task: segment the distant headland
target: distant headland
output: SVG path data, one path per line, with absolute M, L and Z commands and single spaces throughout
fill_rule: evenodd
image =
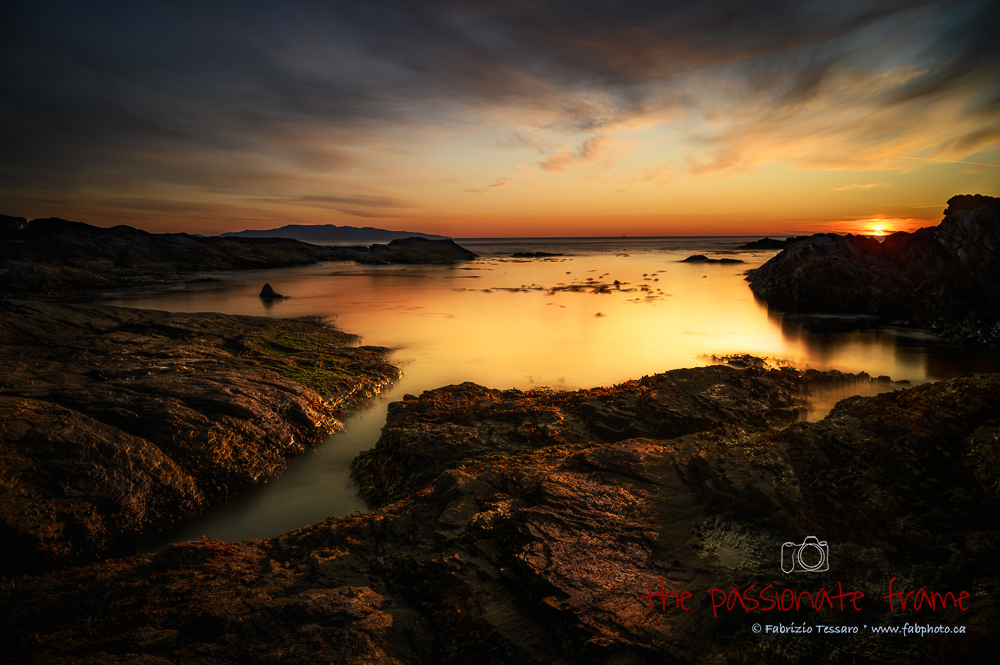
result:
M 415 237 L 437 240 L 445 239 L 445 236 L 407 231 L 398 231 L 369 227 L 338 226 L 329 224 L 317 225 L 294 224 L 266 230 L 248 230 L 219 234 L 222 237 L 267 238 L 288 238 L 319 245 L 366 244 Z

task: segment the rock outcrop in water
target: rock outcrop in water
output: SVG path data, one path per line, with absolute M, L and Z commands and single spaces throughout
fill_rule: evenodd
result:
M 83 562 L 129 550 L 140 536 L 152 534 L 176 521 L 195 516 L 233 493 L 283 472 L 288 457 L 299 454 L 339 424 L 348 410 L 373 397 L 397 377 L 399 372 L 383 360 L 387 349 L 356 346 L 356 338 L 311 320 L 286 320 L 216 314 L 182 314 L 121 308 L 0 301 L 0 520 L 2 575 Z
M 282 299 L 286 296 L 284 296 L 275 292 L 272 286 L 268 282 L 263 286 L 259 296 L 263 300 L 271 300 Z
M 337 260 L 348 260 L 366 263 L 447 263 L 473 259 L 475 255 L 449 240 L 439 241 L 413 238 L 382 245 L 343 247 L 317 246 L 286 238 L 206 237 L 184 234 L 154 234 L 126 226 L 105 228 L 53 218 L 29 221 L 0 215 L 0 297 L 63 296 L 94 290 L 120 288 L 194 278 L 198 272 L 274 268 Z
M 451 239 L 436 240 L 416 237 L 393 240 L 387 244 L 373 244 L 360 256 L 355 259 L 360 263 L 377 264 L 423 264 L 452 263 L 476 259 L 477 255 L 461 247 Z
M 624 390 L 644 394 L 668 422 L 683 417 L 701 426 L 659 430 L 658 438 L 606 432 L 623 426 L 616 389 L 587 391 L 579 398 L 594 408 L 588 413 L 554 411 L 552 393 L 500 394 L 467 386 L 406 400 L 391 422 L 425 423 L 445 460 L 442 471 L 408 497 L 373 514 L 333 519 L 281 536 L 236 544 L 202 539 L 147 555 L 5 582 L 0 597 L 0 630 L 9 658 L 55 662 L 378 663 L 726 663 L 734 661 L 767 663 L 980 662 L 1000 648 L 997 626 L 1000 592 L 998 497 L 1000 486 L 1000 376 L 970 376 L 873 397 L 845 399 L 822 421 L 771 429 L 766 413 L 785 414 L 788 389 L 806 376 L 751 367 L 740 373 L 718 367 L 664 374 Z M 780 570 L 782 545 L 812 535 L 829 544 L 829 571 L 786 575 Z M 500 444 L 514 446 L 490 457 L 462 459 L 484 413 Z M 870 628 L 930 625 L 964 629 L 964 634 L 874 634 Z M 595 435 L 561 444 L 539 425 Z M 809 635 L 757 631 L 754 626 L 813 626 Z M 921 589 L 936 603 L 914 611 L 912 592 Z M 759 418 L 740 406 L 744 396 L 764 406 Z M 406 467 L 408 448 L 385 452 Z M 639 427 L 658 427 L 659 418 L 642 418 Z M 822 631 L 819 626 L 858 631 L 845 634 Z M 832 599 L 812 608 L 824 589 Z M 802 602 L 792 610 L 791 592 Z
M 794 244 L 748 275 L 751 290 L 775 309 L 794 312 L 854 313 L 886 317 L 933 329 L 948 338 L 967 342 L 1000 343 L 1000 199 L 981 195 L 952 197 L 941 224 L 911 233 L 900 232 L 889 235 L 881 242 L 866 236 L 820 234 Z
M 724 426 L 763 427 L 786 425 L 796 421 L 807 387 L 815 382 L 872 380 L 866 375 L 809 372 L 805 374 L 789 369 L 766 372 L 738 370 L 728 366 L 674 370 L 611 387 L 571 392 L 545 391 L 496 390 L 469 383 L 424 392 L 419 398 L 409 395 L 389 406 L 387 420 L 376 447 L 359 455 L 352 464 L 354 475 L 369 502 L 379 505 L 415 492 L 461 460 L 476 460 L 497 455 L 511 455 L 537 449 L 541 445 L 561 445 L 618 441 L 638 437 L 667 439 Z
M 680 262 L 689 263 L 714 263 L 731 264 L 744 263 L 744 261 L 739 259 L 727 258 L 715 259 L 717 258 L 710 258 L 704 255 L 691 255 Z

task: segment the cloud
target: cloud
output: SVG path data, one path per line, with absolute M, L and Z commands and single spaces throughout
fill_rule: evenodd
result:
M 975 0 L 870 0 L 652 1 L 501 0 L 489 3 L 458 0 L 264 3 L 137 3 L 40 1 L 6 4 L 0 15 L 0 154 L 0 200 L 109 203 L 116 197 L 192 202 L 254 196 L 299 208 L 348 177 L 377 186 L 408 172 L 403 155 L 414 154 L 430 128 L 453 132 L 475 126 L 479 117 L 515 118 L 498 131 L 497 147 L 540 149 L 539 169 L 555 172 L 609 160 L 621 132 L 639 125 L 666 128 L 677 152 L 672 165 L 693 175 L 749 172 L 765 161 L 783 161 L 812 168 L 898 168 L 898 157 L 921 153 L 956 162 L 1000 142 L 1000 40 L 995 39 L 1000 4 Z M 374 214 L 399 207 L 316 199 L 311 203 L 349 214 Z M 390 152 L 402 165 L 387 167 Z
M 850 184 L 845 186 L 833 188 L 833 191 L 845 191 L 859 189 L 868 189 L 893 186 L 890 183 L 870 183 L 866 184 Z
M 304 195 L 296 197 L 255 199 L 258 201 L 272 204 L 304 206 L 313 208 L 337 211 L 352 216 L 370 218 L 375 218 L 398 214 L 397 210 L 418 207 L 414 203 L 390 196 L 378 195 L 352 194 L 348 195 Z
M 517 180 L 516 178 L 506 177 L 496 179 L 492 184 L 483 187 L 471 189 L 464 189 L 465 192 L 479 194 L 485 194 L 489 189 L 507 186 Z
M 599 135 L 594 135 L 582 141 L 574 150 L 564 149 L 539 161 L 537 166 L 546 171 L 555 172 L 564 171 L 582 163 L 597 161 L 602 155 L 602 147 L 606 142 L 606 137 Z

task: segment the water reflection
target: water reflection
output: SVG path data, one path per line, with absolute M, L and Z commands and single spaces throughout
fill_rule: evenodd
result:
M 390 398 L 467 380 L 494 387 L 573 389 L 609 385 L 668 369 L 708 364 L 707 355 L 747 353 L 808 367 L 883 375 L 918 383 L 968 372 L 1000 369 L 996 354 L 963 350 L 874 322 L 866 330 L 838 331 L 829 319 L 820 327 L 815 319 L 771 313 L 752 297 L 743 272 L 764 262 L 775 252 L 740 252 L 744 264 L 686 264 L 679 261 L 691 255 L 732 249 L 744 239 L 589 239 L 463 242 L 483 257 L 469 264 L 450 266 L 361 266 L 351 263 L 331 263 L 288 269 L 219 275 L 220 281 L 171 290 L 111 298 L 110 304 L 178 311 L 205 311 L 287 317 L 310 315 L 327 318 L 343 330 L 362 335 L 363 343 L 391 347 L 405 374 Z M 232 539 L 274 534 L 363 507 L 346 481 L 346 462 L 375 443 L 386 412 L 384 402 L 351 422 L 347 433 L 335 436 L 316 452 L 294 461 L 287 474 L 176 537 L 210 536 Z M 257 297 L 264 281 L 288 298 L 266 304 Z M 515 251 L 547 251 L 564 256 L 523 260 L 509 258 Z M 839 397 L 834 393 L 816 396 L 815 419 Z

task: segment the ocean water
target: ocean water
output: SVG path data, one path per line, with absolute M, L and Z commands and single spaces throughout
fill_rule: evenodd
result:
M 391 360 L 403 370 L 403 378 L 392 390 L 350 420 L 347 429 L 292 463 L 284 475 L 229 502 L 195 523 L 169 535 L 168 541 L 183 541 L 203 535 L 228 540 L 275 535 L 333 516 L 368 510 L 347 477 L 347 465 L 357 453 L 375 445 L 389 402 L 433 388 L 468 381 L 496 388 L 528 389 L 541 386 L 564 390 L 610 385 L 670 369 L 710 364 L 714 355 L 748 353 L 797 366 L 885 375 L 917 384 L 975 371 L 998 371 L 1000 360 L 995 354 L 959 348 L 917 331 L 873 325 L 862 331 L 814 333 L 810 318 L 783 316 L 753 298 L 744 273 L 771 258 L 776 251 L 738 251 L 734 248 L 753 238 L 683 238 L 458 239 L 458 243 L 480 255 L 476 261 L 449 266 L 363 266 L 342 261 L 287 269 L 218 274 L 219 280 L 169 289 L 106 296 L 106 304 L 178 311 L 207 311 L 282 317 L 321 315 L 340 329 L 362 336 L 362 343 L 393 348 Z M 853 393 L 871 394 L 881 387 L 864 383 L 815 394 L 805 418 L 820 419 L 836 401 Z M 745 261 L 738 264 L 682 263 L 693 253 Z M 265 281 L 289 298 L 268 304 L 257 297 Z M 514 252 L 547 252 L 561 256 L 526 259 L 512 258 Z

